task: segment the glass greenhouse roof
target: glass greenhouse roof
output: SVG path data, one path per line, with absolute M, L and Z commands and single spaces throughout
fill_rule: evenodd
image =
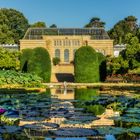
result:
M 36 39 L 34 40 L 42 39 L 43 35 L 76 35 L 74 36 L 79 35 L 90 35 L 91 37 L 91 39 L 100 40 L 106 39 L 110 39 L 107 33 L 104 29 L 105 28 L 29 28 L 26 33 L 23 39 L 25 39 L 29 40 Z

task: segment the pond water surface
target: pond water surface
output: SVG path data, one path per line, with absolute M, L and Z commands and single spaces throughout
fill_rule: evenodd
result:
M 74 89 L 48 89 L 43 93 L 37 93 L 35 92 L 27 93 L 24 91 L 4 91 L 0 91 L 0 107 L 7 111 L 1 115 L 0 139 L 7 140 L 29 140 L 27 139 L 44 140 L 84 140 L 98 139 L 115 140 L 134 139 L 138 140 L 140 137 L 140 103 L 139 90 L 113 89 L 91 89 Z

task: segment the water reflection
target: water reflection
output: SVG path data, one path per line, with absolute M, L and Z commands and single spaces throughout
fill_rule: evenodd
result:
M 74 100 L 74 96 L 75 92 L 74 89 L 67 89 L 63 88 L 65 89 L 61 88 L 63 89 L 51 89 L 51 95 L 54 95 L 52 96 L 59 98 L 57 99 L 66 100 Z
M 47 138 L 44 140 L 89 140 L 91 139 L 85 138 Z
M 121 95 L 117 95 L 101 94 L 99 89 L 63 89 L 51 89 L 44 93 L 28 93 L 4 94 L 0 94 L 0 107 L 6 109 L 5 117 L 14 118 L 16 117 L 20 122 L 18 125 L 22 126 L 19 131 L 16 127 L 12 127 L 12 130 L 16 130 L 14 134 L 10 134 L 10 127 L 5 127 L 8 125 L 16 126 L 18 123 L 12 122 L 4 122 L 0 129 L 3 138 L 9 140 L 14 138 L 14 140 L 18 139 L 20 134 L 23 136 L 21 137 L 26 139 L 35 138 L 40 138 L 48 140 L 55 139 L 66 139 L 66 137 L 72 137 L 72 139 L 77 140 L 75 137 L 83 137 L 79 139 L 89 139 L 88 136 L 93 137 L 97 136 L 102 139 L 104 138 L 114 140 L 112 139 L 122 140 L 126 138 L 129 139 L 134 139 L 139 138 L 140 130 L 140 101 L 139 97 Z M 115 116 L 115 112 L 119 112 L 120 116 L 118 115 Z M 48 138 L 52 136 L 56 138 Z

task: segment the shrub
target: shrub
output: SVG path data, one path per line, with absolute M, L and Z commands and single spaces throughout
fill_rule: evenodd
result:
M 28 70 L 28 63 L 32 53 L 32 49 L 28 49 L 30 48 L 26 49 L 23 49 L 20 57 L 20 70 L 23 72 L 27 72 Z
M 84 83 L 89 83 L 98 82 L 99 80 L 99 65 L 98 58 L 97 54 L 94 49 L 89 46 L 84 46 L 80 48 L 76 51 L 75 55 L 74 64 L 75 70 L 74 68 L 75 76 L 75 82 Z
M 3 70 L 4 69 L 9 70 L 13 69 L 11 70 L 19 70 L 20 68 L 20 63 L 19 59 L 20 53 L 17 51 L 12 51 L 2 48 L 0 48 L 0 69 Z
M 31 56 L 28 63 L 28 72 L 34 73 L 41 77 L 42 78 L 44 82 L 50 82 L 51 72 L 51 62 L 50 57 L 48 51 L 44 48 L 40 47 L 36 47 L 38 48 L 33 49 Z
M 60 62 L 60 58 L 56 57 L 54 57 L 53 60 L 53 65 L 58 65 Z

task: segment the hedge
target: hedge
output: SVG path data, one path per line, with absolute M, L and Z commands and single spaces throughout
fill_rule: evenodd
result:
M 26 66 L 28 66 L 28 62 L 30 58 L 32 53 L 32 49 L 23 49 L 21 53 L 20 60 L 20 70 L 23 72 L 27 72 L 28 71 L 28 67 Z
M 79 83 L 89 83 L 98 82 L 99 80 L 99 65 L 98 58 L 97 54 L 93 48 L 89 46 L 84 46 L 80 48 L 76 51 L 75 55 L 74 64 L 75 83 L 76 82 Z
M 43 79 L 44 82 L 50 82 L 51 72 L 51 62 L 50 57 L 48 52 L 45 48 L 39 47 L 38 47 L 34 49 L 33 48 L 31 56 L 28 62 L 28 72 L 37 74 L 39 76 Z

